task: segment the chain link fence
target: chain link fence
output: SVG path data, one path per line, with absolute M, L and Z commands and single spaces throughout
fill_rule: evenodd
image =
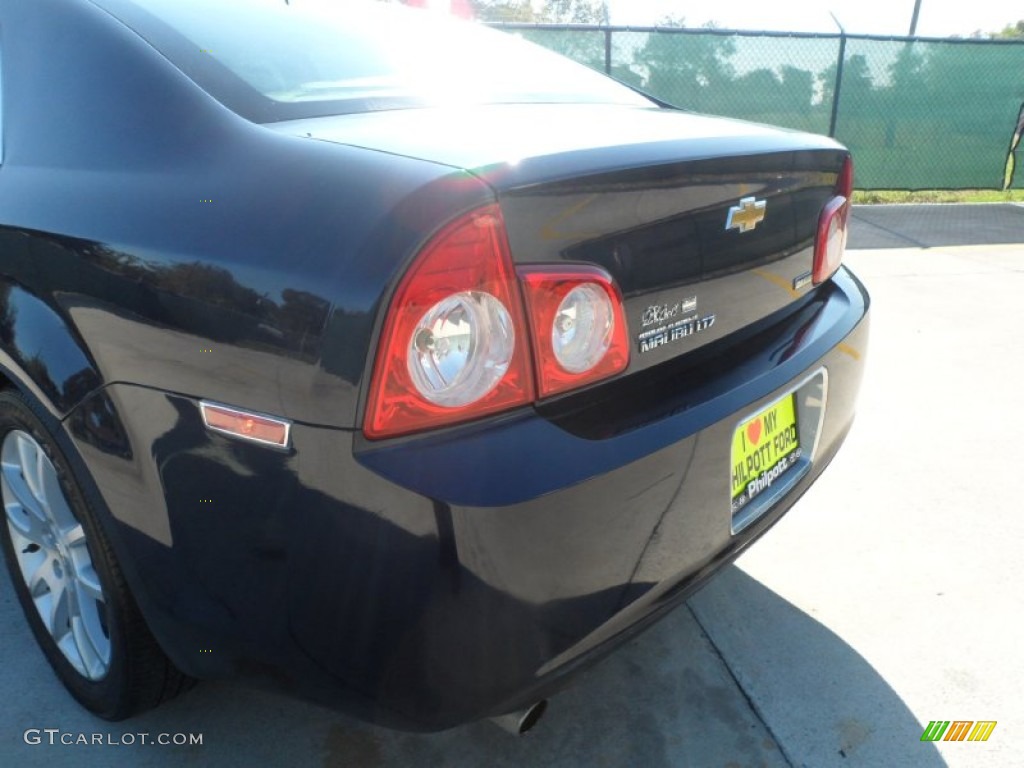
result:
M 1024 188 L 1024 147 L 1019 147 L 1024 122 L 1024 41 L 872 37 L 859 35 L 747 32 L 710 29 L 641 28 L 499 24 L 501 28 L 609 74 L 664 101 L 686 109 L 756 121 L 834 136 L 854 152 L 859 189 L 983 189 Z

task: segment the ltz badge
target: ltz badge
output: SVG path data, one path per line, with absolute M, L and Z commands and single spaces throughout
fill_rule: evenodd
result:
M 693 296 L 670 304 L 651 305 L 641 315 L 641 325 L 643 329 L 637 338 L 640 353 L 642 354 L 708 330 L 715 324 L 715 314 L 700 315 L 697 311 L 697 298 Z

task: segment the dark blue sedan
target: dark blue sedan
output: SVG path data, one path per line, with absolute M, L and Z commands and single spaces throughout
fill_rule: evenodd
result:
M 0 542 L 29 625 L 58 676 L 84 706 L 106 719 L 128 718 L 205 678 L 243 677 L 397 728 L 433 731 L 492 716 L 521 731 L 537 720 L 547 695 L 673 608 L 772 526 L 825 469 L 850 427 L 866 352 L 868 295 L 843 265 L 853 174 L 849 151 L 828 138 L 683 112 L 505 34 L 421 11 L 376 4 L 255 0 L 0 0 L 2 90 L 0 189 L 0 478 L 5 513 Z

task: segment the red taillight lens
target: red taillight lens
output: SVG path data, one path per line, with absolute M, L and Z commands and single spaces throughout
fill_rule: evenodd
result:
M 585 266 L 573 267 L 525 267 L 520 269 L 534 341 L 534 361 L 537 374 L 539 395 L 545 397 L 606 378 L 625 369 L 629 361 L 629 346 L 621 296 L 611 277 L 600 268 Z
M 443 228 L 425 247 L 402 280 L 393 296 L 382 333 L 371 383 L 364 426 L 366 436 L 373 438 L 391 437 L 431 427 L 452 424 L 531 402 L 534 398 L 533 380 L 522 300 L 512 263 L 499 206 L 491 205 L 470 212 Z
M 830 201 L 820 215 L 816 239 L 813 269 L 813 284 L 817 285 L 829 279 L 839 268 L 846 245 L 849 204 L 847 198 L 837 196 Z
M 838 175 L 835 191 L 836 195 L 825 207 L 820 216 L 817 230 L 813 268 L 813 284 L 817 285 L 829 279 L 838 269 L 842 260 L 847 240 L 850 201 L 853 185 L 853 170 L 852 159 L 847 156 Z
M 837 180 L 835 191 L 837 195 L 845 198 L 850 201 L 853 189 L 854 173 L 853 165 L 851 156 L 847 155 L 845 159 Z

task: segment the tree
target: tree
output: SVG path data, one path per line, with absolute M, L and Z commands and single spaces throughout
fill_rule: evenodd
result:
M 606 0 L 546 0 L 540 13 L 542 21 L 546 23 L 564 23 L 602 25 L 607 26 L 609 22 L 609 13 Z
M 789 65 L 783 65 L 780 72 L 781 76 L 781 87 L 780 100 L 783 111 L 800 115 L 808 115 L 811 110 L 811 106 L 814 95 L 814 74 L 810 71 L 802 69 Z
M 875 89 L 867 58 L 864 54 L 853 54 L 846 59 L 843 71 L 843 78 L 840 90 L 841 114 L 850 115 L 861 115 L 870 110 Z M 821 107 L 831 113 L 835 92 L 837 66 L 834 62 L 824 69 L 818 76 L 822 93 Z
M 470 0 L 477 20 L 488 22 L 537 22 L 542 21 L 533 9 L 530 0 Z
M 990 34 L 993 39 L 1024 39 L 1024 20 L 1020 20 L 1013 24 L 1007 24 L 1001 31 Z
M 530 0 L 470 0 L 477 19 L 486 22 L 517 22 L 559 24 L 584 24 L 607 25 L 609 21 L 609 14 L 606 0 L 546 0 L 537 11 Z
M 925 73 L 931 98 L 932 112 L 951 134 L 987 134 L 992 131 L 1010 133 L 1010 112 L 1018 108 L 1024 95 L 1024 80 L 1021 75 L 1021 51 L 1019 45 L 980 45 L 967 48 L 961 45 L 933 44 L 928 58 Z
M 563 30 L 539 28 L 535 31 L 527 30 L 523 36 L 560 54 L 599 71 L 605 71 L 605 33 L 600 30 Z M 608 10 L 605 0 L 547 0 L 535 15 L 534 21 L 544 24 L 577 24 L 608 25 Z
M 749 71 L 733 79 L 727 91 L 717 94 L 722 97 L 722 106 L 716 109 L 716 112 L 746 119 L 758 119 L 769 113 L 780 112 L 780 93 L 782 89 L 782 82 L 772 69 L 760 68 Z
M 885 147 L 889 148 L 894 146 L 896 141 L 896 129 L 898 123 L 908 127 L 910 135 L 919 135 L 918 130 L 930 113 L 928 81 L 926 75 L 927 57 L 912 40 L 902 46 L 895 59 L 889 66 L 890 84 L 885 93 L 886 107 Z
M 633 54 L 635 63 L 647 71 L 646 90 L 653 95 L 677 106 L 698 111 L 715 111 L 711 108 L 716 93 L 723 93 L 736 74 L 730 60 L 737 50 L 733 37 L 708 34 L 701 35 L 666 31 L 650 32 L 646 43 Z M 682 21 L 668 16 L 658 26 L 675 25 Z
M 453 10 L 457 11 L 466 6 L 471 13 L 459 13 L 459 15 L 467 15 L 485 22 L 520 22 L 535 23 L 541 20 L 534 11 L 530 0 L 454 0 L 453 5 Z M 407 5 L 413 7 L 423 7 L 427 6 L 427 0 L 377 0 L 378 2 Z

